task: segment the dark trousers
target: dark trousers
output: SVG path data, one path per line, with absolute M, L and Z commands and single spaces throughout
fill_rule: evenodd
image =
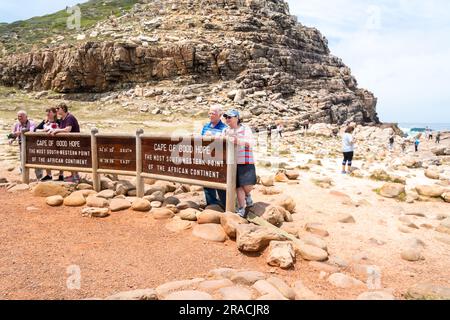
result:
M 219 205 L 223 207 L 224 209 L 226 206 L 226 192 L 225 190 L 221 190 L 206 188 L 204 188 L 204 191 L 207 205 Z

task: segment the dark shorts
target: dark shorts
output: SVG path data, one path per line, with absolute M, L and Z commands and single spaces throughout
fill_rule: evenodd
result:
M 257 181 L 255 165 L 253 164 L 238 164 L 237 167 L 237 173 L 236 182 L 237 188 L 244 186 L 256 185 Z
M 350 165 L 351 164 L 353 159 L 354 153 L 355 152 L 345 152 L 343 153 L 344 157 L 343 164 L 347 163 L 347 161 Z

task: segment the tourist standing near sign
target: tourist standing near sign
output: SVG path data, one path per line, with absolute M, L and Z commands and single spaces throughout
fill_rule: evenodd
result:
M 221 136 L 227 127 L 221 120 L 223 113 L 223 108 L 219 105 L 212 105 L 209 112 L 210 122 L 205 125 L 202 130 L 201 135 L 204 136 Z M 204 191 L 207 205 L 219 205 L 225 208 L 226 202 L 226 191 L 207 188 L 204 188 Z
M 21 136 L 22 132 L 33 132 L 35 129 L 35 123 L 31 120 L 29 120 L 27 114 L 23 109 L 17 113 L 17 117 L 18 121 L 13 127 L 11 132 L 8 136 L 9 144 L 11 144 L 17 139 L 19 144 L 20 156 L 20 161 L 22 161 L 22 153 L 20 148 L 21 144 Z M 34 171 L 38 180 L 42 178 L 42 171 L 38 169 Z
M 35 132 L 50 132 L 50 131 L 58 129 L 60 121 L 57 117 L 57 112 L 56 108 L 52 107 L 47 109 L 46 110 L 46 119 L 41 122 L 35 129 Z M 52 176 L 51 170 L 47 170 L 46 172 L 46 176 L 45 176 L 39 180 L 41 181 L 48 181 L 53 179 Z M 63 175 L 60 175 L 58 180 L 60 181 L 64 181 L 64 179 Z
M 236 179 L 237 183 L 237 190 L 238 206 L 237 213 L 244 218 L 246 217 L 246 207 L 250 207 L 253 206 L 253 201 L 251 196 L 251 192 L 256 184 L 257 180 L 253 150 L 254 141 L 251 129 L 241 123 L 239 112 L 236 110 L 231 110 L 224 115 L 227 124 L 229 128 L 225 130 L 225 135 L 231 139 L 237 147 L 237 175 Z
M 68 110 L 68 106 L 64 103 L 60 103 L 56 108 L 57 113 L 60 117 L 60 128 L 55 129 L 49 131 L 50 134 L 55 135 L 59 133 L 79 133 L 80 129 L 78 121 Z M 69 182 L 73 182 L 77 183 L 80 179 L 78 172 L 71 172 L 72 175 L 64 179 L 64 181 Z M 63 174 L 63 172 L 60 172 L 60 178 Z

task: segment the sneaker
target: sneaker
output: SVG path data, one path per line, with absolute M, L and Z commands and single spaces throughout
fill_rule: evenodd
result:
M 251 207 L 255 204 L 254 203 L 250 194 L 246 196 L 246 203 L 247 207 Z
M 241 208 L 237 209 L 236 213 L 242 218 L 246 219 L 247 217 L 246 211 L 245 208 Z
M 49 175 L 47 175 L 45 176 L 39 180 L 42 182 L 52 180 L 52 177 Z
M 64 176 L 63 175 L 59 175 L 58 181 L 64 181 Z
M 63 180 L 66 182 L 75 183 L 79 183 L 80 179 L 78 176 L 71 176 L 67 177 Z

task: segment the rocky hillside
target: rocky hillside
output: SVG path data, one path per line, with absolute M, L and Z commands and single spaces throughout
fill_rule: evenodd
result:
M 212 103 L 220 103 L 227 107 L 236 107 L 244 111 L 245 116 L 252 118 L 251 125 L 258 126 L 284 118 L 287 129 L 295 129 L 305 121 L 334 123 L 341 124 L 350 121 L 361 123 L 377 123 L 376 98 L 369 91 L 357 88 L 357 82 L 350 70 L 340 59 L 330 54 L 326 40 L 318 30 L 301 25 L 289 12 L 287 2 L 280 0 L 189 0 L 162 1 L 148 0 L 135 4 L 132 9 L 119 17 L 111 16 L 71 37 L 70 41 L 59 38 L 53 34 L 49 46 L 23 53 L 17 52 L 0 59 L 0 84 L 34 91 L 51 90 L 62 93 L 102 93 L 114 91 L 112 100 L 122 93 L 147 100 L 148 109 L 169 109 L 202 110 Z

